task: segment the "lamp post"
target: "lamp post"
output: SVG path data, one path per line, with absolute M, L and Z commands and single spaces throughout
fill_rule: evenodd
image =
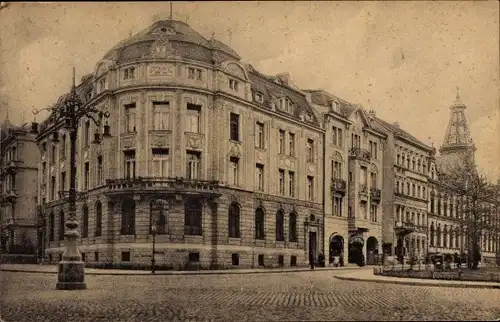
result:
M 85 264 L 82 260 L 78 247 L 78 238 L 80 235 L 78 231 L 78 222 L 76 216 L 76 146 L 77 134 L 79 123 L 82 118 L 86 118 L 90 119 L 100 128 L 102 120 L 110 117 L 109 113 L 100 111 L 89 105 L 85 105 L 80 99 L 76 91 L 75 80 L 75 70 L 73 67 L 73 84 L 70 93 L 61 105 L 49 108 L 32 111 L 35 115 L 44 110 L 49 110 L 52 112 L 51 117 L 55 124 L 63 123 L 64 128 L 69 132 L 70 140 L 70 185 L 68 199 L 69 208 L 68 215 L 68 219 L 65 224 L 66 230 L 64 235 L 66 238 L 65 248 L 62 259 L 58 266 L 58 281 L 55 287 L 60 290 L 79 290 L 86 289 L 86 285 L 84 280 L 85 274 Z M 110 137 L 110 128 L 106 121 L 102 135 L 105 137 Z M 100 143 L 101 134 L 97 129 L 94 138 L 94 143 Z M 32 133 L 38 133 L 38 123 L 32 122 Z M 53 131 L 53 140 L 57 142 L 57 132 Z
M 152 265 L 152 274 L 155 274 L 156 267 L 155 264 L 155 256 L 156 252 L 155 247 L 155 238 L 157 230 L 156 224 L 154 224 L 151 226 L 151 230 L 153 238 L 152 253 L 152 257 L 151 261 Z

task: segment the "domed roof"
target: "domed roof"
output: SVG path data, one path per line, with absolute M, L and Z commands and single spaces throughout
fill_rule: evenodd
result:
M 178 55 L 186 58 L 210 62 L 213 60 L 213 50 L 221 52 L 236 60 L 240 60 L 240 56 L 232 49 L 228 46 L 217 40 L 213 39 L 207 40 L 201 35 L 184 22 L 173 20 L 162 20 L 154 23 L 150 26 L 137 34 L 130 37 L 120 42 L 107 53 L 103 58 L 109 60 L 124 61 L 144 58 L 150 55 L 153 49 L 153 44 L 160 39 L 169 42 L 173 50 Z

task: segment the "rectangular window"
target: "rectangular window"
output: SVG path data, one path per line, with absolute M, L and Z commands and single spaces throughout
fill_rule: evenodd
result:
M 128 251 L 124 252 L 122 252 L 121 255 L 121 261 L 124 262 L 129 262 L 130 260 L 130 252 Z
M 291 171 L 290 170 L 288 174 L 289 176 L 289 196 L 291 197 L 295 197 L 295 173 Z
M 153 129 L 156 130 L 168 130 L 169 128 L 170 105 L 169 102 L 153 102 Z M 134 128 L 132 132 L 135 131 L 135 125 L 134 123 Z M 131 132 L 130 130 L 128 131 Z
M 50 160 L 51 158 L 51 163 L 55 163 L 56 159 L 56 146 L 55 144 L 51 144 L 51 153 Z
M 84 144 L 87 148 L 90 144 L 90 139 L 91 133 L 90 122 L 88 119 L 84 124 Z
M 169 149 L 157 148 L 152 148 L 152 155 L 153 173 L 154 177 L 158 177 L 162 178 L 169 177 L 170 169 L 170 162 Z
M 51 176 L 50 191 L 50 200 L 55 200 L 56 196 L 56 178 L 55 176 Z
M 262 149 L 264 149 L 265 143 L 264 128 L 264 124 L 260 122 L 257 122 L 256 125 L 256 147 Z
M 373 172 L 371 174 L 371 188 L 377 188 L 377 174 Z
M 96 182 L 98 186 L 104 184 L 103 165 L 103 158 L 102 156 L 98 156 L 97 158 L 97 162 L 96 177 L 97 182 Z
M 135 68 L 133 67 L 129 67 L 131 68 L 125 68 L 123 71 L 123 79 L 125 80 L 130 79 L 134 79 L 135 77 Z
M 295 156 L 295 134 L 293 133 L 289 133 L 289 155 L 291 156 Z
M 90 171 L 89 162 L 85 162 L 84 167 L 84 190 L 89 190 L 90 186 L 90 182 L 89 184 L 90 178 Z
M 230 113 L 230 140 L 236 141 L 240 141 L 239 138 L 239 115 L 234 113 Z
M 343 147 L 343 130 L 339 128 L 336 130 L 338 130 L 338 134 L 337 138 L 338 138 L 337 144 L 339 147 Z
M 192 180 L 196 180 L 200 178 L 201 167 L 201 154 L 200 152 L 192 151 L 187 151 L 186 154 L 187 158 L 186 163 L 187 161 L 186 168 L 186 176 L 187 178 Z
M 195 73 L 195 68 L 193 68 L 189 67 L 188 70 L 188 78 L 191 79 L 195 79 L 196 71 Z
M 307 162 L 313 163 L 314 161 L 314 142 L 312 139 L 308 139 L 307 142 L 306 148 L 307 158 Z
M 41 183 L 42 181 L 42 186 L 45 186 L 46 184 L 47 167 L 47 166 L 46 162 L 43 162 L 42 165 L 42 171 L 41 176 L 42 174 Z
M 136 170 L 135 150 L 131 150 L 129 151 L 124 151 L 125 166 L 124 167 L 124 177 L 128 179 L 135 178 Z
M 341 217 L 342 215 L 342 198 L 340 197 L 334 197 L 333 200 L 333 215 L 336 216 Z
M 285 131 L 283 130 L 279 130 L 279 153 L 281 154 L 285 154 Z
M 257 178 L 256 179 L 257 185 L 256 189 L 259 191 L 264 191 L 264 165 L 260 164 L 256 164 L 256 174 Z
M 370 208 L 371 212 L 370 210 L 370 220 L 373 222 L 377 222 L 377 205 L 373 204 L 372 204 Z
M 125 105 L 125 119 L 126 131 L 129 132 L 136 132 L 136 103 L 131 103 L 133 104 L 129 104 Z
M 60 158 L 62 159 L 66 157 L 66 136 L 64 133 L 61 137 L 60 146 Z
M 200 125 L 201 121 L 200 117 L 201 113 L 201 105 L 189 104 L 187 106 L 187 131 L 189 132 L 196 133 L 200 133 Z
M 285 195 L 285 171 L 283 169 L 279 169 L 279 194 L 281 195 Z
M 307 189 L 308 200 L 313 201 L 314 199 L 314 178 L 311 176 L 307 176 Z
M 237 186 L 239 182 L 239 159 L 236 157 L 231 157 L 230 160 L 230 170 L 229 177 L 230 175 L 229 181 L 231 185 Z
M 229 79 L 229 88 L 234 91 L 237 92 L 238 92 L 239 83 L 238 81 L 233 79 Z
M 62 173 L 61 171 L 60 182 L 60 189 L 61 191 L 65 191 L 66 189 L 66 173 L 64 170 Z
M 332 129 L 332 143 L 335 145 L 337 145 L 338 139 L 337 131 L 337 127 L 333 126 Z

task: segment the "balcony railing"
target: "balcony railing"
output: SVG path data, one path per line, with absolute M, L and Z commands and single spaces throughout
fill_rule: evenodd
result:
M 359 148 L 351 148 L 349 151 L 349 156 L 352 158 L 356 158 L 366 160 L 370 160 L 371 158 L 371 153 L 367 150 Z
M 415 231 L 416 229 L 416 225 L 413 223 L 409 221 L 397 221 L 395 224 L 395 228 L 398 233 L 400 234 L 404 234 L 404 235 Z
M 141 192 L 156 191 L 178 193 L 186 192 L 214 194 L 218 194 L 218 189 L 219 185 L 218 181 L 195 180 L 180 178 L 138 177 L 137 178 L 113 179 L 106 181 L 107 189 L 107 194 L 113 194 L 125 192 L 135 192 L 133 193 Z
M 379 202 L 381 199 L 381 190 L 376 188 L 371 188 L 370 190 L 371 196 L 371 200 L 377 202 Z
M 331 184 L 331 190 L 332 194 L 334 193 L 338 193 L 342 195 L 345 195 L 347 187 L 346 181 L 341 179 L 333 178 Z

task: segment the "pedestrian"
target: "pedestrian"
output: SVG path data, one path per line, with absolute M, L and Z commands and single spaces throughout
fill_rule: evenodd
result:
M 312 252 L 309 255 L 309 260 L 311 269 L 314 270 L 314 256 Z

